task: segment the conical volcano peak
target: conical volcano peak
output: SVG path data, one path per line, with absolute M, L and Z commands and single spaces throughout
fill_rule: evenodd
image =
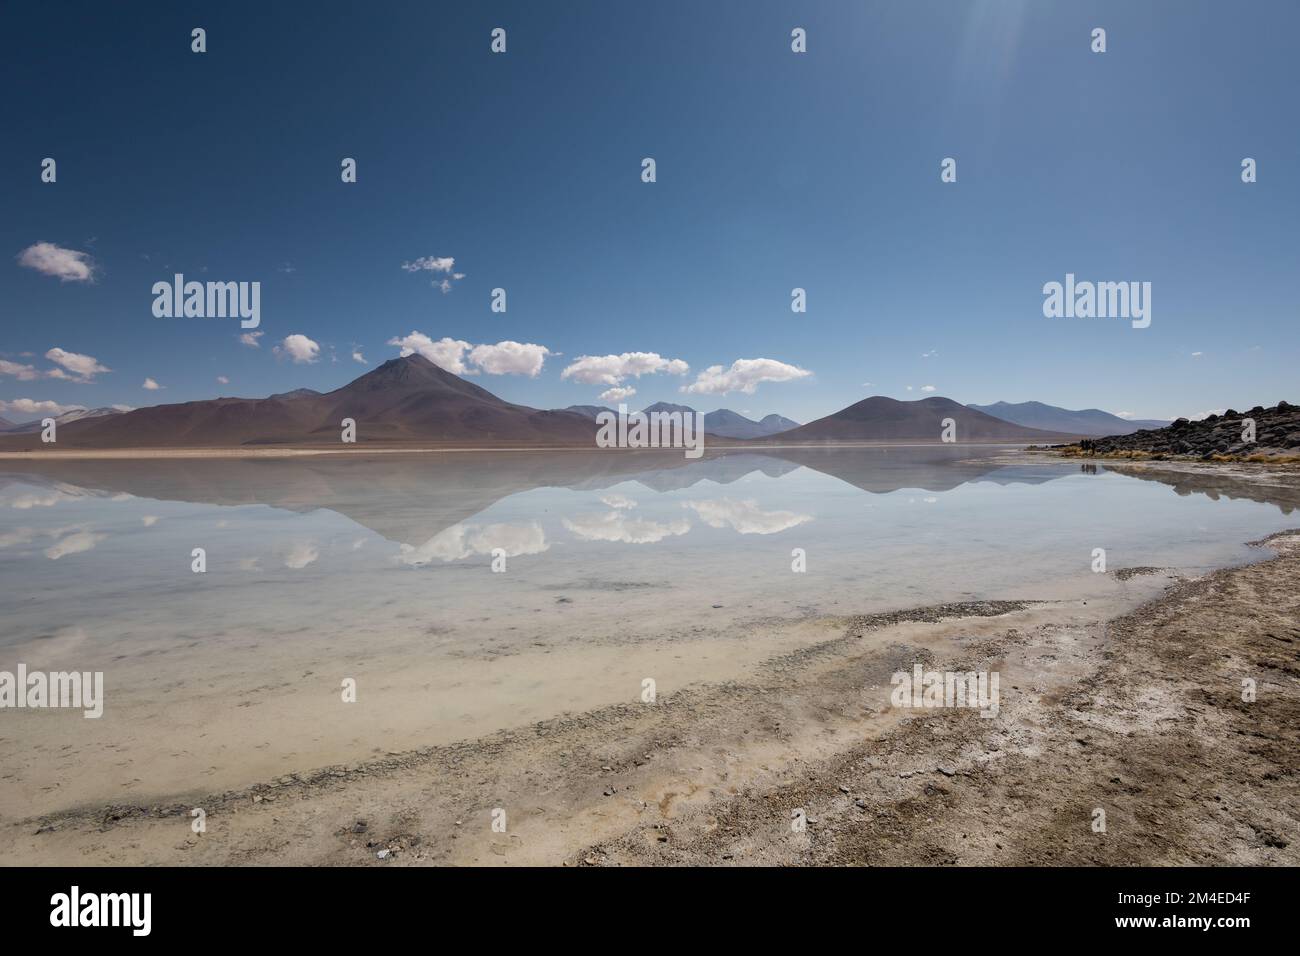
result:
M 417 353 L 388 360 L 369 372 L 361 376 L 337 391 L 361 392 L 378 390 L 393 391 L 419 390 L 425 392 L 451 391 L 483 401 L 504 404 L 501 400 L 486 390 L 442 368 L 426 357 Z
M 452 374 L 442 369 L 419 352 L 387 360 L 355 381 L 378 378 L 394 383 L 435 381 Z

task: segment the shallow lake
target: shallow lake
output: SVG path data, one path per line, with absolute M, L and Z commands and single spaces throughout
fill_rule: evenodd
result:
M 67 710 L 0 711 L 0 813 L 19 816 L 89 801 L 142 800 L 215 789 L 384 751 L 456 740 L 635 697 L 645 674 L 657 675 L 661 693 L 697 680 L 725 679 L 787 645 L 830 635 L 798 626 L 833 616 L 975 599 L 1101 596 L 1118 585 L 1093 571 L 1095 548 L 1105 549 L 1108 568 L 1152 566 L 1198 571 L 1264 556 L 1244 543 L 1300 522 L 1290 502 L 1216 485 L 1214 478 L 1143 480 L 1071 461 L 1002 464 L 998 448 L 924 446 L 716 453 L 695 462 L 666 452 L 501 452 L 262 459 L 0 462 L 0 669 L 104 671 L 106 704 L 98 721 Z M 340 686 L 355 679 L 357 703 L 341 704 Z M 206 572 L 192 571 L 195 548 L 205 552 Z

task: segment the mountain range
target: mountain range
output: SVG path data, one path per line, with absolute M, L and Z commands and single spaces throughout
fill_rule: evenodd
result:
M 945 421 L 951 419 L 955 427 L 955 439 L 959 442 L 986 441 L 1018 441 L 1040 443 L 1058 442 L 1067 438 L 1068 434 L 1030 428 L 1008 422 L 942 397 L 930 397 L 915 401 L 905 402 L 882 396 L 875 396 L 861 401 L 833 414 L 774 436 L 777 441 L 793 443 L 850 441 L 912 441 L 937 442 L 941 440 Z
M 1163 428 L 1171 423 L 1167 421 L 1125 419 L 1099 409 L 1070 410 L 1034 401 L 1015 403 L 1001 401 L 988 405 L 971 404 L 967 407 L 1017 425 L 1050 431 L 1092 436 L 1127 435 L 1139 430 Z
M 110 407 L 99 407 L 90 409 L 76 408 L 53 417 L 57 426 L 62 426 L 69 423 L 86 419 L 119 415 L 124 413 L 122 409 Z M 0 418 L 0 432 L 15 434 L 34 433 L 42 430 L 42 419 L 38 419 L 19 424 L 12 423 Z
M 304 387 L 258 399 L 228 397 L 122 411 L 110 408 L 75 410 L 57 418 L 59 448 L 136 448 L 339 445 L 343 419 L 356 421 L 358 443 L 508 446 L 515 447 L 592 446 L 595 436 L 595 416 L 608 408 L 590 405 L 547 411 L 511 403 L 415 354 L 386 362 L 336 390 L 324 394 Z M 1094 409 L 1077 412 L 1033 402 L 971 407 L 937 396 L 909 402 L 876 395 L 803 426 L 776 413 L 755 421 L 726 408 L 705 414 L 705 431 L 713 437 L 733 441 L 791 444 L 842 442 L 885 442 L 940 443 L 946 418 L 953 421 L 956 442 L 1054 443 L 1102 434 L 1126 434 L 1153 423 L 1128 421 Z M 0 434 L 0 451 L 41 448 L 39 422 L 30 422 Z M 690 412 L 688 406 L 657 403 L 644 411 Z
M 729 409 L 721 409 L 704 414 L 705 433 L 724 438 L 747 439 L 766 437 L 797 427 L 799 423 L 777 414 L 769 414 L 757 422 Z M 668 413 L 677 412 L 694 414 L 696 410 L 687 406 L 663 402 L 658 402 L 641 410 L 646 413 L 661 412 Z M 600 412 L 617 413 L 606 406 L 584 405 L 574 405 L 565 409 L 595 420 Z
M 704 414 L 705 432 L 723 437 L 738 439 L 750 439 L 767 437 L 799 427 L 799 423 L 775 413 L 766 416 L 760 420 L 755 421 L 728 409 L 722 409 Z
M 305 388 L 262 399 L 224 398 L 143 408 L 119 414 L 73 421 L 57 430 L 58 446 L 75 448 L 172 447 L 220 447 L 258 445 L 338 445 L 343 418 L 356 421 L 358 442 L 475 442 L 525 445 L 592 444 L 594 434 L 591 422 L 572 412 L 539 410 L 509 403 L 417 354 L 391 360 L 337 390 L 322 394 Z M 0 439 L 0 448 L 22 439 L 36 447 L 39 437 L 7 435 Z

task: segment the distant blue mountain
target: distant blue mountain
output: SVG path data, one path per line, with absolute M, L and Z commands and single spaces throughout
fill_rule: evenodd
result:
M 1098 409 L 1070 410 L 1034 401 L 1015 403 L 999 402 L 988 405 L 969 404 L 967 407 L 1014 424 L 1047 431 L 1092 436 L 1125 435 L 1144 429 L 1164 428 L 1170 422 L 1157 420 L 1134 420 L 1126 419 Z
M 720 437 L 743 439 L 767 437 L 799 426 L 799 423 L 777 414 L 769 414 L 760 421 L 755 421 L 729 409 L 722 409 L 704 414 L 705 432 Z M 645 413 L 684 413 L 695 414 L 695 409 L 684 405 L 662 402 L 658 402 L 643 409 Z M 604 406 L 588 405 L 572 405 L 563 410 L 583 415 L 594 420 L 601 411 L 614 411 Z

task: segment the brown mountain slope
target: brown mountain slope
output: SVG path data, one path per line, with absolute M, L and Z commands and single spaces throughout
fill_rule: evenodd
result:
M 910 402 L 875 395 L 831 415 L 773 436 L 767 440 L 777 443 L 844 442 L 941 442 L 945 419 L 952 418 L 956 424 L 955 437 L 958 443 L 992 441 L 1049 443 L 1065 440 L 1068 436 L 1015 425 L 941 397 L 932 397 Z
M 580 415 L 563 411 L 542 411 L 505 402 L 484 389 L 442 369 L 419 354 L 391 360 L 337 390 L 321 395 L 301 395 L 262 399 L 225 398 L 145 408 L 112 417 L 75 422 L 59 428 L 57 448 L 206 447 L 289 444 L 329 444 L 339 442 L 343 418 L 356 420 L 358 444 L 377 441 L 446 442 L 466 441 L 528 445 L 559 444 L 591 445 L 594 441 L 595 425 Z M 9 437 L 0 438 L 0 449 L 40 448 L 39 436 Z
M 420 355 L 391 360 L 336 391 L 298 402 L 310 402 L 320 415 L 322 424 L 310 436 L 315 440 L 332 441 L 337 435 L 340 421 L 347 416 L 357 421 L 359 434 L 363 433 L 371 440 L 418 440 L 580 444 L 589 445 L 594 442 L 594 423 L 582 416 L 568 411 L 543 411 L 503 401 L 492 393 L 441 368 Z

